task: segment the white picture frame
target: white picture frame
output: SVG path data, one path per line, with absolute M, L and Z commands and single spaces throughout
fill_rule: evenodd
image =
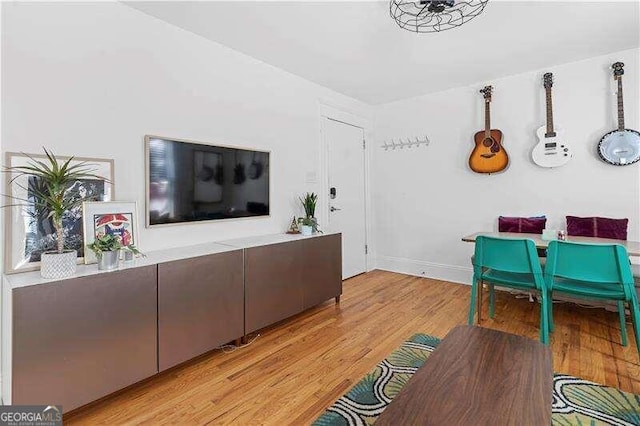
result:
M 86 253 L 84 259 L 85 264 L 97 263 L 97 259 L 94 253 L 86 247 L 94 241 L 97 236 L 106 233 L 112 233 L 121 237 L 124 245 L 138 245 L 138 218 L 137 203 L 133 201 L 113 201 L 109 202 L 83 202 L 83 226 L 84 244 L 86 249 Z
M 33 207 L 21 201 L 29 198 L 29 181 L 32 177 L 25 175 L 19 175 L 9 172 L 5 178 L 5 198 L 4 203 L 7 207 L 5 218 L 5 273 L 10 274 L 38 270 L 40 266 L 39 256 L 44 251 L 50 250 L 54 245 L 52 238 L 53 232 L 50 220 L 42 216 L 36 217 Z M 78 181 L 73 185 L 86 185 L 87 198 L 94 196 L 105 201 L 111 200 L 114 196 L 114 159 L 74 157 L 70 164 L 87 163 L 92 168 L 91 172 L 104 180 L 90 179 Z M 66 247 L 78 250 L 78 263 L 84 263 L 84 239 L 82 233 L 82 208 L 80 205 L 66 216 L 65 234 Z M 9 167 L 25 166 L 32 162 L 31 158 L 38 160 L 46 159 L 45 154 L 31 154 L 7 152 L 5 166 Z M 56 156 L 56 160 L 64 162 L 72 157 L 66 156 Z

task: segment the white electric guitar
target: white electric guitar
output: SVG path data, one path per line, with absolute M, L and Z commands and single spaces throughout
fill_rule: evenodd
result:
M 573 154 L 570 147 L 564 139 L 560 130 L 554 127 L 553 118 L 551 89 L 553 84 L 553 77 L 552 73 L 545 73 L 543 78 L 546 95 L 546 111 L 547 121 L 546 126 L 540 127 L 537 131 L 537 136 L 539 140 L 532 152 L 532 160 L 539 166 L 548 168 L 557 167 L 564 165 L 572 158 Z

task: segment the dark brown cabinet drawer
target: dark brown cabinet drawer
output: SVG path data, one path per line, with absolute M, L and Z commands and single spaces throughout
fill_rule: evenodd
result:
M 304 245 L 303 241 L 290 242 L 249 248 L 245 249 L 245 330 L 247 334 L 277 322 L 302 311 L 303 307 L 302 278 L 302 252 Z
M 321 303 L 327 300 L 340 295 L 342 292 L 342 275 L 341 234 L 335 234 L 306 240 L 304 245 L 302 262 L 303 266 L 303 282 L 304 286 L 303 295 L 303 308 L 306 309 Z
M 13 289 L 13 339 L 12 404 L 61 404 L 66 412 L 153 375 L 157 372 L 157 339 L 156 328 L 157 306 L 157 266 L 144 267 Z
M 162 371 L 202 354 L 243 335 L 244 306 L 243 289 L 243 255 L 241 250 L 228 252 L 166 263 L 158 265 L 158 308 L 159 370 Z

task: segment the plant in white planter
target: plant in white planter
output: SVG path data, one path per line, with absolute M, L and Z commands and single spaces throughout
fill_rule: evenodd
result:
M 62 278 L 74 275 L 76 268 L 77 254 L 75 250 L 65 250 L 65 235 L 63 221 L 65 215 L 84 201 L 74 190 L 69 189 L 75 181 L 86 179 L 105 179 L 93 173 L 93 165 L 86 162 L 71 164 L 74 159 L 74 156 L 63 162 L 58 161 L 54 154 L 45 148 L 46 159 L 40 160 L 25 154 L 30 160 L 28 164 L 23 166 L 6 167 L 5 171 L 13 175 L 10 181 L 12 183 L 21 176 L 30 176 L 36 178 L 37 184 L 30 188 L 34 196 L 29 199 L 20 199 L 10 196 L 21 205 L 30 205 L 38 212 L 46 212 L 51 219 L 55 230 L 56 250 L 42 253 L 41 258 L 41 274 L 43 278 Z
M 121 250 L 127 251 L 135 255 L 144 255 L 133 245 L 126 246 L 122 244 L 120 237 L 110 234 L 99 235 L 91 245 L 90 243 L 87 247 L 94 252 L 98 260 L 98 269 L 103 270 L 110 270 L 118 267 L 119 254 Z
M 317 194 L 313 193 L 307 193 L 305 196 L 300 198 L 303 207 L 305 212 L 305 217 L 299 218 L 299 222 L 301 225 L 301 231 L 302 235 L 311 235 L 315 232 L 320 232 L 318 223 L 315 217 L 315 211 L 317 203 Z

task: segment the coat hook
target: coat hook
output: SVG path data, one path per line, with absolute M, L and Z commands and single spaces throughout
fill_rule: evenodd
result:
M 397 142 L 393 137 L 388 141 L 384 141 L 383 145 L 379 145 L 387 151 L 390 149 L 395 150 L 396 148 L 400 149 L 404 149 L 406 146 L 408 150 L 415 146 L 416 148 L 423 144 L 428 146 L 430 144 L 430 140 L 426 134 L 422 140 L 419 136 L 411 137 L 406 137 L 403 141 L 403 138 L 397 138 Z

